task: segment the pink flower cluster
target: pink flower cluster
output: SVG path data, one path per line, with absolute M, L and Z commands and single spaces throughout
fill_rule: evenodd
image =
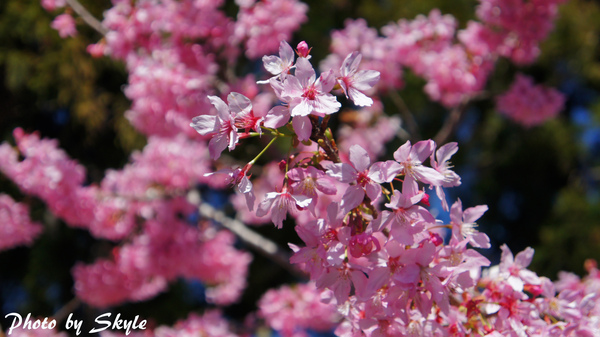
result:
M 61 38 L 73 37 L 73 36 L 77 35 L 77 32 L 74 18 L 68 14 L 61 14 L 54 19 L 51 25 L 52 28 L 57 30 Z
M 395 23 L 388 24 L 381 29 L 382 37 L 378 36 L 377 30 L 367 27 L 365 20 L 346 21 L 345 29 L 333 32 L 331 45 L 332 53 L 321 65 L 322 69 L 335 68 L 340 64 L 344 56 L 354 51 L 360 51 L 364 57 L 363 67 L 380 71 L 382 75 L 381 89 L 398 89 L 402 84 L 402 67 L 407 67 L 427 81 L 424 89 L 431 99 L 439 102 L 448 107 L 455 107 L 482 91 L 498 57 L 505 56 L 520 64 L 531 63 L 539 54 L 539 43 L 546 38 L 552 28 L 552 23 L 556 17 L 558 4 L 564 1 L 482 0 L 477 12 L 478 18 L 483 22 L 469 21 L 466 29 L 456 31 L 457 23 L 451 15 L 443 15 L 436 9 L 432 10 L 428 16 L 420 15 L 413 20 L 402 19 Z
M 309 46 L 302 41 L 295 52 L 286 41 L 306 18 L 307 6 L 296 0 L 236 0 L 240 8 L 236 21 L 225 14 L 222 0 L 113 0 L 113 7 L 105 13 L 106 38 L 91 50 L 125 61 L 130 77 L 125 93 L 133 102 L 127 116 L 137 129 L 148 135 L 148 144 L 121 170 L 109 170 L 100 184 L 87 186 L 85 169 L 57 147 L 58 143 L 15 129 L 16 149 L 5 143 L 0 145 L 0 170 L 26 193 L 41 198 L 53 213 L 72 226 L 88 229 L 95 237 L 113 240 L 113 250 L 89 265 L 78 263 L 73 269 L 76 295 L 90 305 L 104 307 L 152 298 L 178 277 L 202 280 L 207 288 L 207 301 L 225 306 L 238 300 L 245 286 L 251 255 L 236 249 L 234 236 L 203 219 L 194 227 L 184 220 L 199 206 L 186 199 L 199 183 L 217 187 L 234 185 L 237 194 L 231 199 L 243 221 L 256 224 L 270 221 L 280 228 L 291 215 L 302 245 L 290 244 L 293 263 L 309 275 L 312 283 L 268 291 L 259 303 L 261 317 L 284 336 L 306 336 L 306 329 L 321 331 L 332 329 L 340 336 L 592 336 L 600 330 L 598 302 L 600 271 L 589 265 L 590 275 L 583 280 L 563 273 L 556 285 L 526 269 L 534 252 L 530 248 L 514 256 L 505 245 L 500 266 L 482 270 L 491 263 L 473 248 L 490 248 L 490 238 L 477 230 L 477 221 L 488 209 L 483 205 L 463 209 L 461 201 L 448 201 L 444 189 L 462 184 L 449 161 L 459 148 L 455 142 L 441 146 L 430 140 L 402 144 L 388 161 L 375 160 L 400 127 L 398 118 L 383 115 L 382 101 L 374 92 L 401 89 L 403 66 L 426 79 L 425 93 L 449 108 L 457 106 L 482 91 L 499 55 L 523 64 L 537 57 L 537 45 L 549 32 L 559 1 L 482 0 L 476 16 L 483 22 L 469 22 L 466 29 L 457 31 L 457 20 L 436 10 L 411 20 L 404 19 L 381 28 L 381 36 L 362 19 L 347 21 L 345 29 L 332 33 L 332 53 L 320 66 L 320 74 L 313 68 Z M 531 111 L 564 104 L 556 92 L 541 90 L 519 76 L 520 86 L 499 99 L 498 106 L 519 107 L 505 112 L 531 126 Z M 208 311 L 202 316 L 192 316 L 173 327 L 160 327 L 153 332 L 159 336 L 234 336 L 219 311 Z M 235 150 L 247 137 L 273 138 L 253 160 L 233 168 L 221 162 L 217 172 L 209 172 L 207 160 L 221 158 L 224 149 Z M 261 58 L 270 78 L 257 82 L 253 74 L 239 79 L 235 73 L 243 44 L 248 58 L 278 52 Z M 0 198 L 0 216 L 7 215 L 22 230 L 30 224 L 26 209 L 10 200 Z M 291 150 L 285 159 L 259 167 L 263 173 L 250 179 L 260 158 L 278 140 Z M 433 189 L 450 215 L 449 224 L 436 219 L 429 206 L 429 194 Z M 358 110 L 341 112 L 340 138 L 335 139 L 327 122 L 342 109 L 342 102 L 351 103 Z M 49 11 L 64 5 L 64 1 L 41 0 Z M 64 16 L 59 21 L 63 33 L 73 32 Z M 268 84 L 273 93 L 262 92 L 258 84 Z M 529 91 L 537 99 L 518 100 Z M 39 229 L 29 229 L 29 238 Z
M 182 207 L 191 207 L 181 200 L 172 203 L 181 203 L 180 207 L 168 205 L 147 206 L 147 212 L 159 212 L 145 222 L 142 233 L 113 251 L 113 260 L 99 260 L 90 265 L 77 264 L 73 271 L 75 282 L 75 291 L 78 297 L 90 304 L 99 307 L 105 307 L 129 301 L 139 301 L 148 299 L 165 290 L 169 282 L 179 277 L 199 280 L 207 284 L 206 298 L 210 302 L 222 305 L 230 304 L 238 300 L 246 285 L 247 269 L 252 257 L 248 253 L 239 252 L 233 247 L 234 237 L 228 232 L 223 231 L 217 232 L 207 229 L 201 231 L 175 218 L 176 213 Z
M 484 205 L 464 209 L 460 199 L 449 206 L 443 189 L 460 185 L 461 179 L 451 168 L 450 159 L 459 149 L 455 142 L 438 147 L 432 140 L 404 143 L 393 154 L 394 160 L 373 162 L 367 150 L 356 144 L 349 147 L 348 153 L 339 152 L 334 141 L 327 136 L 326 116 L 339 110 L 329 93 L 332 71 L 324 71 L 317 80 L 306 58 L 301 56 L 294 64 L 287 45 L 282 45 L 279 57 L 264 57 L 265 67 L 275 76 L 268 81 L 283 104 L 268 112 L 282 111 L 283 122 L 272 127 L 291 126 L 297 139 L 316 143 L 317 147 L 292 143 L 295 152 L 277 166 L 283 175 L 271 175 L 269 180 L 282 179 L 278 189 L 264 192 L 255 211 L 256 217 L 268 217 L 280 229 L 289 214 L 295 218 L 295 230 L 305 245 L 288 244 L 295 254 L 289 260 L 309 274 L 318 291 L 329 291 L 329 303 L 335 303 L 343 319 L 334 332 L 340 337 L 413 335 L 420 336 L 545 336 L 555 334 L 563 336 L 591 335 L 600 328 L 595 309 L 589 302 L 598 294 L 582 295 L 568 292 L 556 294 L 555 285 L 527 269 L 533 255 L 531 247 L 514 257 L 505 245 L 500 265 L 487 269 L 491 262 L 473 248 L 490 248 L 490 238 L 477 230 L 477 221 L 489 208 Z M 302 315 L 316 310 L 295 310 L 305 302 L 296 300 L 298 290 L 285 287 L 277 291 L 269 291 L 260 302 L 260 315 L 284 336 L 304 336 L 307 328 Z M 229 144 L 240 145 L 236 117 L 251 105 L 251 100 L 233 93 L 226 104 L 221 99 L 211 98 L 223 117 L 198 116 L 191 125 L 207 135 L 226 138 Z M 450 211 L 450 223 L 445 223 L 436 219 L 430 210 L 427 188 L 435 190 L 445 209 Z M 231 178 L 241 192 L 256 197 L 245 166 Z M 350 53 L 342 67 L 352 64 L 352 70 L 340 74 L 358 73 L 358 54 Z M 306 131 L 293 119 L 305 115 L 311 126 Z M 275 139 L 288 137 L 278 130 L 265 127 Z M 339 85 L 350 83 L 338 77 Z
M 134 126 L 147 135 L 173 136 L 182 132 L 194 137 L 193 131 L 188 127 L 190 119 L 201 111 L 210 111 L 206 96 L 230 90 L 236 84 L 231 71 L 218 73 L 220 63 L 232 69 L 240 53 L 240 45 L 245 42 L 247 55 L 252 58 L 277 50 L 281 40 L 287 40 L 306 18 L 307 5 L 295 0 L 241 1 L 237 21 L 227 17 L 221 7 L 224 1 L 196 1 L 192 0 L 178 1 L 115 1 L 112 8 L 106 12 L 103 24 L 108 31 L 103 53 L 126 61 L 129 74 L 129 83 L 124 93 L 132 100 L 132 106 L 127 116 Z
M 171 138 L 151 137 L 143 151 L 132 154 L 132 162 L 119 171 L 109 170 L 99 186 L 84 186 L 85 170 L 58 148 L 56 141 L 41 139 L 35 134 L 25 134 L 23 130 L 17 128 L 14 133 L 19 153 L 7 143 L 0 144 L 0 152 L 5 159 L 0 165 L 0 170 L 11 179 L 26 193 L 34 195 L 46 202 L 51 211 L 70 225 L 88 229 L 94 236 L 121 242 L 111 259 L 101 259 L 89 266 L 77 265 L 73 270 L 76 292 L 81 299 L 93 305 L 104 307 L 128 301 L 138 301 L 151 298 L 167 288 L 168 282 L 178 277 L 198 279 L 211 285 L 207 291 L 207 300 L 222 304 L 236 302 L 245 286 L 247 269 L 252 257 L 233 248 L 234 241 L 232 235 L 226 232 L 215 233 L 210 226 L 194 228 L 178 218 L 178 214 L 193 214 L 196 207 L 183 199 L 190 188 L 201 182 L 208 182 L 206 162 L 208 151 L 206 147 L 182 136 Z M 31 225 L 19 205 L 10 206 L 10 216 L 20 226 L 17 232 L 28 231 L 32 235 L 40 229 Z M 14 234 L 9 240 L 25 240 Z M 9 222 L 10 229 L 15 227 Z
M 258 304 L 259 308 L 259 314 L 267 323 L 271 328 L 279 332 L 282 337 L 308 337 L 307 329 L 318 332 L 327 332 L 333 330 L 340 318 L 336 311 L 336 305 L 324 303 L 327 298 L 327 291 L 318 291 L 313 283 L 299 284 L 292 286 L 283 286 L 277 289 L 273 289 L 268 291 L 263 295 Z
M 483 30 L 478 34 L 486 39 L 492 50 L 518 64 L 531 64 L 539 54 L 539 43 L 548 36 L 553 27 L 553 23 L 558 13 L 558 5 L 567 0 L 536 0 L 532 1 L 520 0 L 480 0 L 480 4 L 477 9 L 476 15 L 484 24 L 483 28 L 478 26 L 477 30 Z
M 546 87 L 542 85 L 535 85 L 533 78 L 518 73 L 515 80 L 507 92 L 496 97 L 497 110 L 504 114 L 514 121 L 526 127 L 532 127 L 543 123 L 548 120 L 557 116 L 564 106 L 565 100 L 565 96 L 555 89 Z
M 250 1 L 237 1 L 240 5 L 240 10 L 238 14 L 236 25 L 236 37 L 241 40 L 246 40 L 245 45 L 246 54 L 248 58 L 253 59 L 260 57 L 275 50 L 279 47 L 280 41 L 285 41 L 290 40 L 292 33 L 300 28 L 300 25 L 307 20 L 306 13 L 309 10 L 307 5 L 296 0 L 262 0 L 256 1 L 252 0 Z
M 0 194 L 0 251 L 9 249 L 21 245 L 30 245 L 33 241 L 42 231 L 42 225 L 36 222 L 32 222 L 29 216 L 29 209 L 25 204 L 17 203 L 9 196 L 4 194 Z
M 53 140 L 42 139 L 36 134 L 26 134 L 22 129 L 18 128 L 13 132 L 17 145 L 17 151 L 7 143 L 0 144 L 0 155 L 4 160 L 0 161 L 0 170 L 20 187 L 23 192 L 38 197 L 46 202 L 52 212 L 74 226 L 85 226 L 92 215 L 91 200 L 85 194 L 81 187 L 85 180 L 85 168 L 74 161 L 69 159 L 67 154 L 59 148 L 57 142 Z M 25 159 L 19 162 L 19 156 Z

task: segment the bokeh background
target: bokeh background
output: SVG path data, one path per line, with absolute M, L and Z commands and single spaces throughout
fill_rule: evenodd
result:
M 454 169 L 462 178 L 462 186 L 448 191 L 451 201 L 459 197 L 465 206 L 488 204 L 490 209 L 479 222 L 480 229 L 490 236 L 493 248 L 483 252 L 494 261 L 498 260 L 499 246 L 506 242 L 514 253 L 530 245 L 536 251 L 531 270 L 554 279 L 561 269 L 583 274 L 586 258 L 600 259 L 600 19 L 600 1 L 572 0 L 560 7 L 560 15 L 550 36 L 542 45 L 541 57 L 532 66 L 520 67 L 501 59 L 486 88 L 486 94 L 492 97 L 505 91 L 518 71 L 534 77 L 537 82 L 556 87 L 567 97 L 566 107 L 557 118 L 533 128 L 523 128 L 496 112 L 493 99 L 483 99 L 471 104 L 450 140 L 459 142 L 460 150 L 453 158 Z M 107 58 L 93 58 L 86 51 L 86 46 L 99 40 L 99 34 L 84 25 L 78 25 L 79 35 L 62 40 L 50 26 L 54 16 L 42 9 L 38 0 L 1 0 L 0 5 L 0 137 L 12 143 L 12 130 L 18 126 L 28 131 L 38 130 L 43 137 L 58 139 L 63 149 L 87 168 L 89 184 L 99 182 L 107 169 L 124 167 L 132 151 L 143 148 L 146 139 L 134 130 L 123 115 L 130 105 L 121 89 L 128 79 L 123 64 Z M 52 316 L 73 299 L 71 269 L 76 261 L 92 262 L 109 243 L 93 238 L 87 231 L 70 228 L 49 213 L 42 202 L 22 194 L 12 182 L 0 174 L 0 190 L 29 205 L 32 218 L 44 224 L 46 230 L 31 247 L 20 247 L 0 252 L 0 323 L 6 329 L 5 315 L 10 312 L 33 313 L 38 316 Z M 294 37 L 292 45 L 305 39 L 311 45 L 314 65 L 328 54 L 330 40 L 328 31 L 343 28 L 345 18 L 365 18 L 371 27 L 379 28 L 391 21 L 428 13 L 433 7 L 456 17 L 463 28 L 475 15 L 476 1 L 307 0 L 309 20 Z M 155 324 L 169 324 L 204 306 L 202 284 L 182 280 L 171 285 L 169 291 L 148 302 L 123 305 L 114 311 L 155 317 Z M 270 287 L 297 280 L 287 272 L 259 256 L 255 256 L 248 287 L 241 303 L 225 310 L 229 316 L 240 319 L 253 310 L 257 299 Z M 434 136 L 449 111 L 428 100 L 422 89 L 425 82 L 407 71 L 402 96 L 415 116 L 424 140 Z M 297 242 L 293 229 L 276 230 L 266 225 L 256 230 L 280 243 Z M 107 0 L 81 0 L 98 19 L 111 3 Z M 388 145 L 388 157 L 405 141 L 397 138 Z M 74 310 L 96 317 L 94 309 L 79 305 Z M 231 1 L 227 3 L 228 15 L 236 16 L 236 7 Z M 390 107 L 385 113 L 392 115 L 399 113 Z

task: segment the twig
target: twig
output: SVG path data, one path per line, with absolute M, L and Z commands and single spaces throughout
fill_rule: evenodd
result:
M 94 17 L 91 13 L 76 0 L 66 0 L 66 2 L 85 22 L 92 28 L 101 34 L 105 35 L 110 31 L 103 26 L 101 22 Z
M 433 139 L 436 143 L 436 144 L 440 145 L 446 142 L 457 126 L 463 114 L 466 109 L 467 104 L 462 104 L 452 109 L 452 110 L 442 126 Z
M 317 142 L 318 145 L 324 150 L 328 160 L 330 160 L 335 163 L 340 163 L 341 161 L 338 149 L 334 141 L 329 139 L 325 133 L 327 132 L 327 124 L 329 120 L 329 116 L 326 116 L 320 124 L 319 121 L 315 116 L 309 116 L 312 124 L 312 132 L 310 138 L 313 141 Z
M 67 315 L 71 313 L 81 305 L 81 302 L 79 298 L 73 298 L 55 313 L 53 317 L 57 322 L 61 322 L 65 320 L 67 317 Z
M 421 140 L 421 137 L 418 125 L 412 113 L 409 109 L 404 101 L 397 91 L 391 90 L 389 96 L 394 104 L 398 109 L 401 115 L 403 122 L 405 122 L 407 126 L 407 130 L 410 140 L 414 141 Z
M 199 212 L 203 217 L 208 218 L 217 222 L 235 234 L 245 243 L 264 256 L 270 259 L 295 276 L 301 279 L 306 279 L 307 275 L 290 264 L 289 260 L 290 254 L 282 249 L 275 243 L 250 229 L 239 220 L 230 218 L 220 211 L 216 209 L 209 204 L 201 201 L 198 206 Z

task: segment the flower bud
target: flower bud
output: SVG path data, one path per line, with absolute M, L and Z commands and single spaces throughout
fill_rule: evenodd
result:
M 308 58 L 309 58 L 309 54 L 312 48 L 309 48 L 306 42 L 304 40 L 297 45 L 297 54 L 299 57 Z
M 425 206 L 430 207 L 430 205 L 429 198 L 430 198 L 428 194 L 422 191 L 420 191 L 418 192 L 423 194 L 423 197 L 420 202 L 424 204 Z

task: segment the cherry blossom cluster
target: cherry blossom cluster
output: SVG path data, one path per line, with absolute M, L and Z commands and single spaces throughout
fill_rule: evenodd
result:
M 205 217 L 197 220 L 197 203 L 192 194 L 199 185 L 217 188 L 232 186 L 235 192 L 230 199 L 240 220 L 249 225 L 272 223 L 278 228 L 293 225 L 303 244 L 288 244 L 293 253 L 290 262 L 306 273 L 312 282 L 266 292 L 259 303 L 258 318 L 283 336 L 307 336 L 306 330 L 320 331 L 333 330 L 340 336 L 595 336 L 600 329 L 598 302 L 600 273 L 590 261 L 586 279 L 563 273 L 555 284 L 526 269 L 534 252 L 530 248 L 514 256 L 505 245 L 500 265 L 489 268 L 490 262 L 474 249 L 489 248 L 490 238 L 477 230 L 477 221 L 488 208 L 482 205 L 464 209 L 460 200 L 448 200 L 445 189 L 461 185 L 461 177 L 452 170 L 451 158 L 458 150 L 458 143 L 436 144 L 432 139 L 405 143 L 394 151 L 392 160 L 376 161 L 401 128 L 400 118 L 384 113 L 383 96 L 402 88 L 405 67 L 426 80 L 425 93 L 447 107 L 457 107 L 482 91 L 498 57 L 506 57 L 520 64 L 532 62 L 539 52 L 538 43 L 548 35 L 560 1 L 482 0 L 475 20 L 459 31 L 457 20 L 436 10 L 411 20 L 403 19 L 382 28 L 380 34 L 362 19 L 348 20 L 344 29 L 332 33 L 331 54 L 315 69 L 308 44 L 302 42 L 294 49 L 286 42 L 306 19 L 307 6 L 297 0 L 235 0 L 239 9 L 236 19 L 225 15 L 223 0 L 114 0 L 102 23 L 107 32 L 102 40 L 88 49 L 94 56 L 105 55 L 125 62 L 129 76 L 125 94 L 133 101 L 127 116 L 135 128 L 148 136 L 148 144 L 121 169 L 109 170 L 100 182 L 89 183 L 85 168 L 59 149 L 57 142 L 17 128 L 14 132 L 16 147 L 0 143 L 0 171 L 26 193 L 44 201 L 51 212 L 70 226 L 87 229 L 95 237 L 109 240 L 113 247 L 91 264 L 77 263 L 73 269 L 75 295 L 91 306 L 104 307 L 150 299 L 168 288 L 169 282 L 181 277 L 203 281 L 208 302 L 224 307 L 240 299 L 252 256 L 235 248 L 236 238 Z M 538 87 L 520 75 L 515 86 L 498 100 L 498 109 L 528 126 L 556 115 L 565 100 L 555 91 Z M 26 206 L 0 195 L 0 230 L 18 234 L 0 238 L 0 250 L 31 242 L 41 228 L 29 218 Z M 219 311 L 209 311 L 168 327 L 160 327 L 151 332 L 159 336 L 236 336 Z M 249 161 L 238 163 L 222 151 L 233 151 L 251 138 L 265 147 Z M 264 55 L 261 61 L 268 75 L 235 73 L 242 55 L 250 62 Z M 76 33 L 69 10 L 57 17 L 53 24 L 62 37 Z M 436 219 L 429 204 L 429 194 L 435 193 L 451 216 L 449 224 Z M 49 12 L 65 7 L 65 0 L 41 0 Z M 290 153 L 265 164 L 277 144 Z M 331 118 L 341 122 L 337 130 L 329 127 Z M 211 169 L 210 160 L 221 160 Z
M 283 286 L 277 289 L 271 289 L 264 294 L 258 303 L 259 308 L 259 314 L 267 323 L 271 327 L 280 333 L 282 337 L 307 337 L 306 329 L 318 332 L 328 332 L 333 330 L 337 324 L 340 318 L 333 303 L 325 303 L 324 300 L 331 295 L 329 291 L 317 291 L 314 283 L 308 283 L 306 284 L 299 284 L 292 286 Z
M 497 103 L 497 110 L 507 116 L 514 121 L 526 127 L 533 127 L 557 116 L 563 108 L 565 101 L 565 96 L 555 89 L 539 85 L 535 85 L 533 78 L 521 74 L 517 74 L 515 81 L 512 83 L 508 91 L 496 97 Z
M 558 298 L 551 282 L 526 269 L 534 253 L 530 248 L 514 257 L 505 245 L 500 265 L 487 269 L 491 262 L 473 248 L 490 248 L 488 236 L 478 231 L 476 221 L 489 209 L 484 205 L 463 209 L 460 199 L 449 206 L 443 189 L 460 185 L 460 178 L 451 168 L 450 159 L 459 149 L 455 142 L 438 147 L 431 139 L 413 144 L 408 141 L 393 153 L 394 160 L 373 162 L 367 151 L 359 145 L 352 145 L 347 153 L 340 152 L 327 126 L 328 116 L 339 111 L 339 101 L 329 93 L 336 81 L 343 93 L 357 104 L 371 105 L 373 101 L 362 92 L 372 88 L 379 74 L 371 70 L 357 70 L 361 55 L 355 52 L 347 56 L 335 81 L 333 70 L 323 71 L 318 79 L 310 66 L 306 45 L 302 42 L 297 49 L 298 58 L 295 62 L 291 47 L 282 42 L 279 55 L 263 57 L 264 66 L 274 77 L 261 83 L 269 83 L 281 102 L 265 115 L 254 116 L 250 99 L 236 93 L 229 94 L 227 103 L 214 96 L 210 98 L 220 115 L 195 117 L 191 125 L 204 136 L 212 136 L 214 158 L 228 146 L 235 146 L 252 130 L 261 135 L 261 127 L 273 136 L 267 148 L 275 141 L 286 138 L 285 129 L 294 131 L 289 144 L 299 152 L 290 155 L 277 166 L 283 174 L 270 176 L 270 180 L 281 179 L 275 191 L 266 192 L 255 209 L 256 217 L 267 217 L 280 229 L 290 214 L 295 218 L 295 229 L 305 245 L 289 244 L 294 253 L 290 260 L 308 274 L 318 290 L 331 292 L 327 302 L 336 304 L 343 319 L 334 332 L 340 336 L 395 336 L 402 335 L 435 336 L 467 336 L 546 335 L 551 332 L 574 336 L 600 328 L 593 310 L 581 299 L 561 303 L 563 310 L 557 308 Z M 261 314 L 272 327 L 286 336 L 302 336 L 299 326 L 288 322 L 302 322 L 302 316 L 285 304 L 291 294 L 284 287 L 281 291 L 267 293 L 261 302 Z M 220 170 L 245 198 L 248 209 L 252 212 L 256 199 L 249 175 L 255 159 L 242 168 Z M 428 190 L 435 190 L 445 209 L 450 211 L 450 224 L 437 220 L 430 211 Z M 582 323 L 577 319 L 586 315 L 591 318 Z M 359 93 L 350 94 L 353 85 Z
M 71 226 L 88 229 L 94 236 L 115 241 L 118 245 L 105 257 L 90 265 L 77 264 L 74 268 L 75 292 L 81 299 L 94 306 L 105 307 L 129 301 L 146 300 L 167 289 L 168 283 L 179 277 L 200 280 L 211 285 L 207 290 L 207 300 L 214 303 L 227 304 L 236 301 L 245 287 L 247 271 L 251 256 L 234 248 L 235 240 L 231 233 L 218 230 L 208 223 L 195 227 L 180 218 L 180 214 L 191 215 L 196 213 L 196 206 L 186 199 L 187 193 L 195 184 L 209 181 L 204 176 L 207 172 L 207 148 L 182 136 L 171 138 L 151 137 L 143 151 L 132 154 L 132 162 L 120 170 L 109 170 L 99 186 L 85 184 L 85 169 L 57 147 L 57 141 L 42 139 L 37 134 L 27 134 L 21 129 L 15 129 L 16 150 L 6 142 L 0 145 L 0 152 L 5 159 L 0 166 L 0 170 L 17 184 L 23 192 L 41 198 L 53 213 Z M 7 207 L 6 230 L 15 232 L 5 240 L 12 245 L 20 242 L 25 243 L 41 230 L 39 226 L 31 224 L 23 206 L 2 198 Z M 222 186 L 224 182 L 219 183 L 213 180 L 211 186 Z M 19 221 L 16 229 L 11 221 Z
M 0 251 L 12 248 L 21 245 L 30 245 L 34 240 L 42 231 L 42 225 L 36 222 L 32 222 L 29 215 L 29 209 L 26 204 L 18 203 L 13 200 L 10 196 L 4 194 L 0 194 Z
M 375 29 L 369 28 L 363 19 L 347 20 L 345 28 L 332 34 L 332 54 L 321 64 L 321 69 L 337 67 L 349 52 L 360 51 L 364 57 L 363 67 L 377 70 L 382 73 L 381 89 L 396 89 L 402 86 L 402 67 L 408 68 L 427 81 L 424 89 L 431 99 L 439 102 L 448 107 L 454 107 L 482 92 L 498 57 L 504 56 L 519 64 L 527 64 L 533 62 L 539 54 L 539 44 L 549 34 L 557 14 L 557 5 L 564 1 L 540 1 L 504 0 L 490 1 L 482 0 L 477 11 L 478 18 L 482 21 L 469 21 L 465 29 L 457 30 L 457 20 L 449 15 L 442 15 L 438 9 L 432 10 L 428 16 L 420 15 L 413 20 L 402 19 L 382 27 L 380 37 Z
M 133 103 L 126 116 L 136 128 L 147 135 L 174 136 L 180 133 L 188 133 L 189 137 L 198 136 L 188 126 L 190 118 L 196 115 L 198 111 L 208 111 L 210 105 L 205 97 L 217 91 L 227 91 L 236 86 L 237 79 L 231 73 L 223 72 L 225 68 L 234 69 L 243 46 L 248 57 L 255 58 L 277 50 L 280 41 L 289 39 L 291 35 L 306 19 L 307 5 L 296 0 L 258 1 L 237 0 L 239 8 L 237 20 L 228 17 L 223 9 L 224 1 L 164 0 L 147 0 L 141 1 L 113 0 L 113 7 L 106 11 L 102 25 L 108 32 L 103 40 L 89 48 L 90 53 L 99 56 L 103 54 L 125 61 L 129 75 L 128 84 L 124 92 Z M 57 17 L 52 25 L 59 31 L 61 37 L 71 36 L 76 33 L 72 17 L 67 12 Z M 63 1 L 43 0 L 42 5 L 50 11 L 65 5 Z M 247 94 L 253 91 L 251 86 Z
M 540 54 L 539 43 L 546 38 L 553 27 L 553 23 L 558 13 L 558 5 L 567 0 L 537 0 L 533 1 L 519 0 L 480 0 L 480 4 L 477 9 L 476 14 L 483 24 L 480 26 L 474 25 L 470 27 L 489 44 L 492 50 L 518 64 L 531 64 Z

